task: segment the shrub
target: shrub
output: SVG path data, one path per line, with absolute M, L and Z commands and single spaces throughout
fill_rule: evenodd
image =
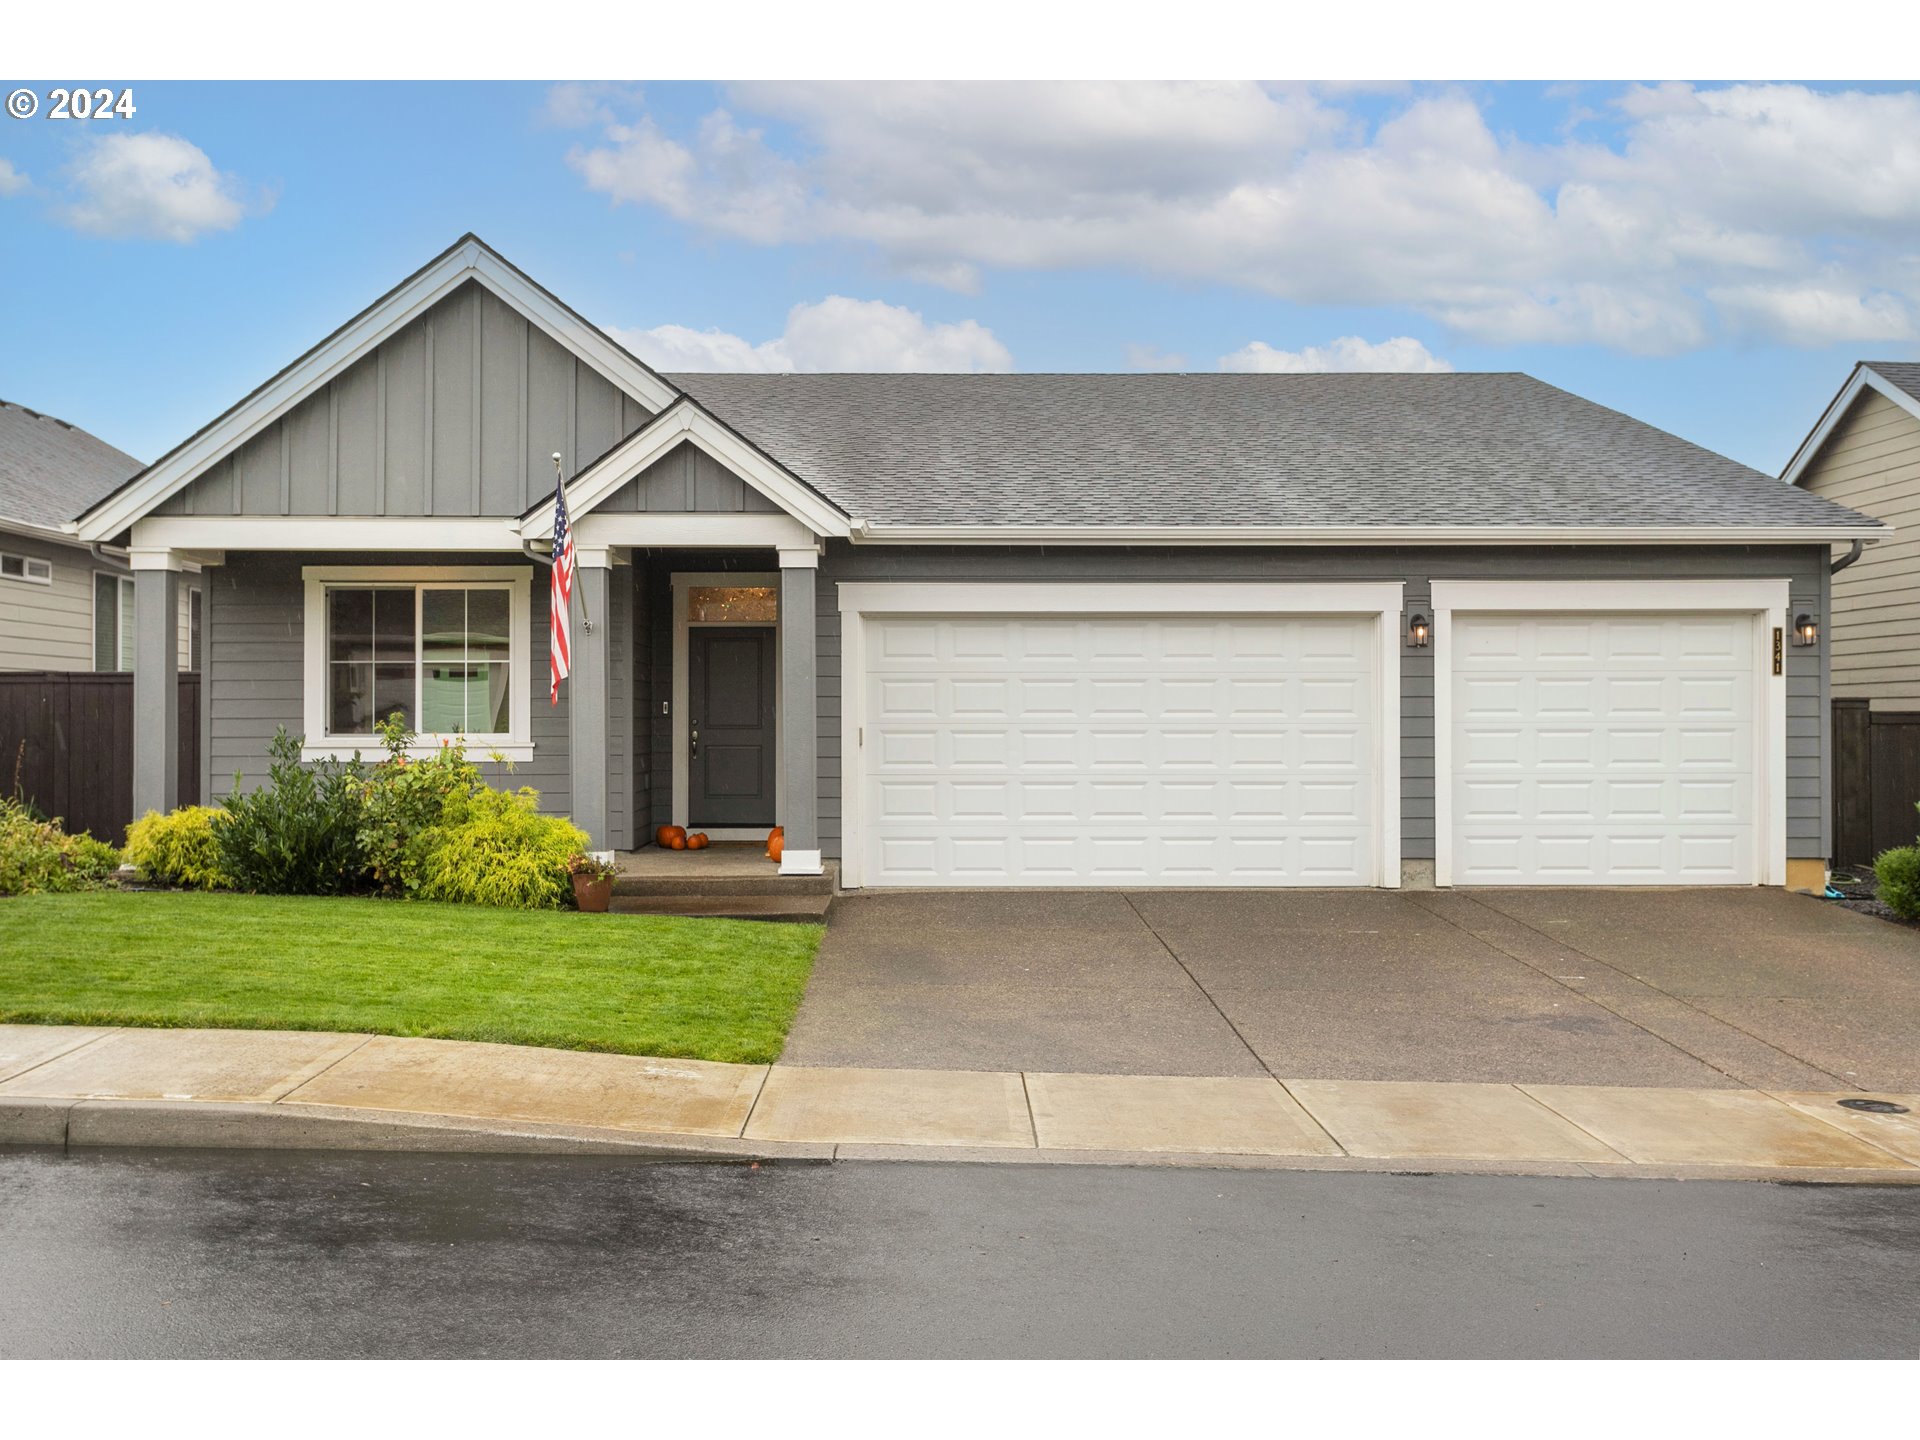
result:
M 125 858 L 155 881 L 185 889 L 208 890 L 232 887 L 232 882 L 221 866 L 217 826 L 224 818 L 222 810 L 191 805 L 164 815 L 151 810 L 128 827 Z
M 57 820 L 41 819 L 31 808 L 17 799 L 0 799 L 0 895 L 99 888 L 107 884 L 121 861 L 118 851 L 86 834 L 66 835 Z
M 436 755 L 416 761 L 405 754 L 415 737 L 405 729 L 404 718 L 399 713 L 377 726 L 388 757 L 373 768 L 364 785 L 358 839 L 363 861 L 376 887 L 394 896 L 418 894 L 431 850 L 430 834 L 446 820 L 449 802 L 460 803 L 485 786 L 479 770 L 458 744 L 444 745 Z
M 1874 865 L 1878 898 L 1902 918 L 1909 920 L 1920 919 L 1920 845 L 1891 848 L 1877 858 Z
M 280 727 L 268 748 L 272 757 L 267 785 L 243 794 L 237 774 L 234 793 L 222 799 L 225 815 L 215 828 L 220 868 L 240 890 L 269 894 L 330 895 L 361 889 L 366 868 L 361 855 L 359 829 L 363 807 L 365 769 L 358 761 L 301 763 L 301 740 Z
M 426 852 L 417 895 L 427 899 L 527 909 L 559 907 L 571 892 L 567 866 L 570 856 L 588 849 L 588 836 L 564 818 L 537 812 L 537 793 L 528 787 L 513 792 L 483 788 L 470 795 L 449 800 L 446 822 L 424 836 Z

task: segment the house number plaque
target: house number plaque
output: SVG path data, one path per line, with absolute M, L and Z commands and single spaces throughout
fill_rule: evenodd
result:
M 1772 675 L 1779 676 L 1783 674 L 1783 627 L 1773 627 L 1772 638 Z

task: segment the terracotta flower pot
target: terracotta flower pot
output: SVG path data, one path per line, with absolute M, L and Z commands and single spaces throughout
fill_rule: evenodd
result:
M 604 913 L 608 911 L 614 882 L 612 878 L 596 879 L 589 875 L 580 874 L 571 877 L 574 893 L 579 910 L 586 913 Z

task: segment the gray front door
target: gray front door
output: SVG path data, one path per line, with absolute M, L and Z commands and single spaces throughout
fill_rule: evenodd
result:
M 775 630 L 771 627 L 693 627 L 689 633 L 689 827 L 772 827 L 775 815 Z

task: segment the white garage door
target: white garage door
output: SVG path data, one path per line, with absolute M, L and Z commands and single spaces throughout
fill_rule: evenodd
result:
M 1453 882 L 1463 884 L 1664 884 L 1757 882 L 1753 620 L 1740 615 L 1456 615 L 1451 625 Z
M 869 885 L 1361 885 L 1375 883 L 1375 621 L 1344 618 L 994 618 L 874 619 L 867 630 L 860 785 L 862 878 Z

